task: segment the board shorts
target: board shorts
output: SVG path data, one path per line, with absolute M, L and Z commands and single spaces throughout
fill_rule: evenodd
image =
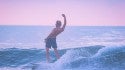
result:
M 46 48 L 52 48 L 50 47 L 54 48 L 57 48 L 56 38 L 48 38 L 46 41 Z

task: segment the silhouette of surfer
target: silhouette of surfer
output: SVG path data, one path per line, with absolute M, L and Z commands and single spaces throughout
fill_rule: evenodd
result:
M 63 27 L 61 21 L 59 20 L 56 21 L 56 26 L 48 36 L 45 40 L 46 46 L 46 57 L 48 62 L 50 62 L 50 58 L 49 49 L 52 47 L 53 48 L 57 59 L 61 58 L 60 57 L 60 56 L 57 49 L 57 44 L 56 39 L 57 35 L 58 35 L 64 31 L 66 24 L 67 20 L 66 22 L 66 18 L 65 14 L 62 14 L 63 19 L 64 17 L 64 22 Z M 62 27 L 61 28 L 61 26 L 62 26 Z

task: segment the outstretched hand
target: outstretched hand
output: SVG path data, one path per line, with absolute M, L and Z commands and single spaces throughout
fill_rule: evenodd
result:
M 62 14 L 63 17 L 65 17 L 65 14 Z

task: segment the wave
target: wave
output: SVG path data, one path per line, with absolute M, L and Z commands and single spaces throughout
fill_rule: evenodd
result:
M 84 70 L 124 70 L 125 68 L 125 46 L 120 46 L 122 47 L 104 47 L 98 50 L 97 53 L 96 53 L 92 55 L 91 56 L 91 52 L 89 52 L 86 50 L 82 51 L 82 52 L 79 50 L 69 51 L 65 54 L 63 55 L 61 59 L 57 61 L 54 65 L 57 64 L 55 68 L 56 69 L 62 70 L 65 69 L 69 69 Z M 86 55 L 81 55 L 84 54 Z M 85 56 L 88 55 L 90 56 Z M 78 52 L 80 53 L 77 53 Z
M 0 63 L 0 67 L 4 67 L 9 66 L 7 67 L 11 66 L 9 67 L 13 66 L 11 67 L 15 66 L 14 67 L 29 63 L 34 63 L 42 61 L 46 61 L 45 54 L 45 50 L 43 49 L 34 49 L 36 48 L 32 49 L 26 49 L 12 48 L 8 48 L 6 49 L 0 49 L 0 58 L 1 56 Z M 68 50 L 79 50 L 86 49 L 82 47 L 80 48 L 65 49 L 59 50 L 59 52 L 61 56 L 65 54 L 67 51 Z M 52 58 L 55 58 L 54 52 L 52 51 L 50 51 L 50 54 Z M 91 51 L 93 49 L 91 48 L 85 48 L 89 50 L 87 51 Z M 95 49 L 96 50 L 91 53 L 93 53 L 97 50 Z M 88 56 L 87 54 L 86 56 Z
M 107 67 L 113 67 L 111 66 L 118 67 L 122 67 L 122 65 L 125 69 L 124 65 L 125 67 L 125 46 L 122 46 L 118 47 L 106 47 L 102 49 L 99 50 L 97 54 L 92 57 L 100 64 Z
M 15 67 L 20 65 L 25 64 L 29 62 L 33 62 L 40 61 L 40 57 L 44 54 L 43 53 L 42 54 L 43 50 L 29 49 L 23 49 L 13 48 L 9 48 L 7 49 L 1 49 L 0 52 L 0 59 L 1 57 L 0 62 L 0 67 L 7 67 L 5 66 L 9 67 L 10 66 Z
M 63 49 L 59 50 L 61 57 L 60 59 L 53 63 L 46 63 L 45 52 L 45 50 L 43 49 L 20 49 L 16 48 L 0 49 L 0 58 L 1 56 L 0 63 L 0 67 L 17 67 L 15 68 L 22 66 L 21 68 L 25 68 L 23 70 L 27 69 L 28 65 L 30 69 L 31 70 L 34 64 L 37 66 L 36 69 L 37 70 L 56 70 L 54 69 L 59 70 L 124 70 L 125 68 L 125 46 L 121 46 L 117 47 L 115 46 L 107 47 L 99 45 L 95 45 L 97 46 L 91 46 L 75 48 Z M 52 59 L 55 59 L 55 56 L 53 51 L 51 49 L 50 53 Z

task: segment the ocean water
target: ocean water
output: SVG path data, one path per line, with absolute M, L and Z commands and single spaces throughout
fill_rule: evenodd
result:
M 58 36 L 57 39 L 59 52 L 61 56 L 61 58 L 56 61 L 52 63 L 48 63 L 46 62 L 45 53 L 45 45 L 44 40 L 54 27 L 52 26 L 0 26 L 0 70 L 125 70 L 125 27 L 123 26 L 70 26 L 66 27 L 65 31 Z M 50 51 L 51 59 L 56 59 L 52 48 Z

